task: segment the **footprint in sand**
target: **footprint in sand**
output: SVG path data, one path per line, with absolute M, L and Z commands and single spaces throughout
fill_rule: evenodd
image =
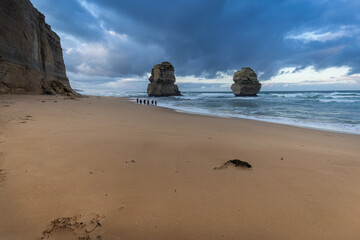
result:
M 4 169 L 0 169 L 0 187 L 2 183 L 6 180 L 6 176 L 7 174 L 5 170 Z
M 6 177 L 7 173 L 4 169 L 0 168 L 0 187 L 2 184 L 6 179 Z M 1 157 L 5 154 L 2 152 L 0 152 L 0 159 L 1 161 Z M 1 140 L 0 142 L 1 144 Z
M 30 115 L 26 115 L 26 116 L 19 119 L 23 121 L 19 122 L 20 123 L 27 123 L 27 121 L 35 121 L 31 118 L 34 118 Z
M 54 219 L 50 221 L 46 228 L 42 233 L 39 239 L 55 239 L 92 240 L 102 240 L 102 234 L 101 229 L 102 225 L 101 222 L 105 217 L 105 215 L 101 216 L 97 214 L 91 213 L 93 214 L 68 217 L 63 217 Z
M 0 102 L 1 106 L 4 107 L 10 107 L 13 103 L 14 102 L 2 101 L 4 102 Z

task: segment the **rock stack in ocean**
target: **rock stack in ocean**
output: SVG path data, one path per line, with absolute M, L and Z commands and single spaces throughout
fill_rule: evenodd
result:
M 258 92 L 259 92 L 261 87 L 261 83 L 257 80 L 257 76 L 255 72 L 250 68 L 246 67 L 247 68 L 243 68 L 240 70 L 235 72 L 233 77 L 233 81 L 236 82 L 231 86 L 232 92 L 233 92 L 235 96 L 256 96 Z
M 149 96 L 159 97 L 162 96 L 180 96 L 181 94 L 179 90 L 178 89 L 177 85 L 174 84 L 176 80 L 175 78 L 174 71 L 174 67 L 168 62 L 164 62 L 156 65 L 152 68 L 152 72 L 150 78 L 149 77 L 150 84 L 148 85 L 147 92 Z
M 6 93 L 23 94 L 54 94 L 77 95 L 70 86 L 66 73 L 60 41 L 59 37 L 45 21 L 45 16 L 36 9 L 33 6 L 29 0 L 0 0 L 0 94 Z

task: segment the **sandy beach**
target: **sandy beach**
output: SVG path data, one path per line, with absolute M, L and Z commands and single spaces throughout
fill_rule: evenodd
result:
M 99 97 L 68 98 L 59 96 L 0 95 L 0 239 L 203 239 L 358 239 L 360 235 L 360 136 L 240 119 L 229 119 L 180 113 L 159 107 L 139 105 L 125 98 Z M 221 169 L 213 169 L 232 159 L 239 159 L 252 165 L 251 169 L 238 168 L 231 166 Z

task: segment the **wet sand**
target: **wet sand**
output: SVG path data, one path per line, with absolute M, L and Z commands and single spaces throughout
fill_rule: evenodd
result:
M 0 95 L 0 239 L 209 239 L 357 239 L 360 235 L 360 136 L 315 130 L 241 119 L 227 119 L 181 113 L 159 107 L 138 105 L 125 98 L 95 97 L 73 99 L 56 96 L 18 96 Z M 236 159 L 250 163 L 252 168 L 221 167 L 226 161 Z

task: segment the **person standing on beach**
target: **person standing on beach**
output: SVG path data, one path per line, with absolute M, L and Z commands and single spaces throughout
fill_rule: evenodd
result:
M 142 100 L 140 98 L 139 102 L 140 100 L 140 104 L 142 104 Z
M 157 101 L 155 101 L 155 106 L 157 106 Z
M 138 98 L 136 99 L 137 103 L 139 103 L 139 99 Z

